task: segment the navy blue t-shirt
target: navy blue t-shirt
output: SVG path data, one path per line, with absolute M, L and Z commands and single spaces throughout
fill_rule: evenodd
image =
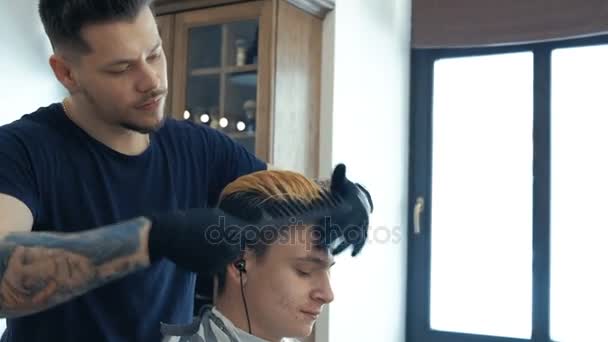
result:
M 92 138 L 67 118 L 60 104 L 52 104 L 0 128 L 0 192 L 16 197 L 29 207 L 34 217 L 33 231 L 50 231 L 73 232 L 99 227 L 136 217 L 146 213 L 215 205 L 219 194 L 225 185 L 241 175 L 264 169 L 266 165 L 228 137 L 213 129 L 187 122 L 168 120 L 162 128 L 150 135 L 150 146 L 139 156 L 127 156 L 112 149 Z M 64 342 L 125 341 L 161 341 L 160 323 L 190 323 L 193 312 L 195 275 L 176 267 L 171 261 L 163 260 L 149 267 L 46 311 L 21 318 L 7 320 L 7 329 L 1 341 L 60 341 Z

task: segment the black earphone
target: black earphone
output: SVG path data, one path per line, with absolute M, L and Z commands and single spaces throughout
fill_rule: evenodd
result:
M 235 268 L 241 272 L 246 273 L 246 261 L 243 259 L 238 259 L 234 264 Z
M 252 334 L 251 324 L 250 321 L 246 299 L 244 294 L 244 290 L 243 277 L 242 278 L 243 273 L 247 273 L 246 268 L 246 261 L 241 257 L 240 259 L 235 262 L 233 264 L 235 268 L 239 271 L 241 290 L 242 298 L 243 302 L 249 330 L 249 334 Z

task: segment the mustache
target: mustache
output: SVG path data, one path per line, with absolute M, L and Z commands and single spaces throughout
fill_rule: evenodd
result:
M 165 89 L 156 89 L 152 91 L 151 91 L 142 98 L 135 106 L 136 107 L 142 106 L 143 105 L 147 102 L 157 97 L 162 95 L 166 95 L 168 92 L 168 88 L 163 88 Z

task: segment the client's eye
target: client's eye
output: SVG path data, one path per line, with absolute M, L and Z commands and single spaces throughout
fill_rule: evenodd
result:
M 311 273 L 303 271 L 298 269 L 296 269 L 296 272 L 299 276 L 304 277 L 309 277 Z
M 126 67 L 126 68 L 112 70 L 108 70 L 108 74 L 109 73 L 113 75 L 121 75 L 127 72 L 131 68 Z
M 156 53 L 154 54 L 149 56 L 148 59 L 149 60 L 156 60 L 160 58 L 161 54 L 160 53 Z

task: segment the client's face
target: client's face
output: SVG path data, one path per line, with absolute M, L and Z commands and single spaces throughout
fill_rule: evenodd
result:
M 256 326 L 254 334 L 271 340 L 286 337 L 302 337 L 310 334 L 314 324 L 325 304 L 330 303 L 334 298 L 330 283 L 329 270 L 333 263 L 333 258 L 327 251 L 313 246 L 313 234 L 311 229 L 301 227 L 292 229 L 283 238 L 269 246 L 264 256 L 254 261 L 251 271 L 248 270 L 246 293 L 251 310 L 252 324 Z

